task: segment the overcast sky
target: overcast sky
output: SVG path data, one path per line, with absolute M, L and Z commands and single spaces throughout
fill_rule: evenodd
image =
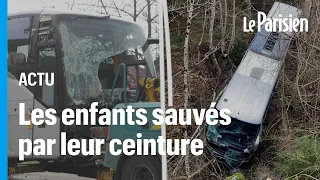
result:
M 76 11 L 89 11 L 101 13 L 104 13 L 104 9 L 94 7 L 88 5 L 99 5 L 101 7 L 100 0 L 8 0 L 8 13 L 18 12 L 25 11 L 34 10 L 38 10 L 44 8 L 52 8 L 68 10 L 72 9 Z M 114 3 L 119 8 L 131 13 L 133 12 L 132 8 L 133 0 L 109 0 L 111 1 L 104 0 L 104 5 L 110 7 L 106 9 L 110 15 L 119 16 L 124 19 L 129 20 L 134 20 L 128 14 L 123 12 L 119 12 L 114 9 Z M 147 35 L 147 27 L 146 16 L 145 12 L 147 11 L 145 7 L 143 13 L 141 13 L 137 21 L 145 30 Z M 154 33 L 158 30 L 157 26 L 158 18 L 154 19 L 152 31 L 153 37 L 158 37 L 157 32 L 155 35 Z M 137 12 L 139 12 L 141 8 L 146 5 L 146 0 L 141 0 L 137 2 L 138 9 L 137 7 Z M 152 17 L 158 14 L 157 6 L 153 6 L 152 11 Z M 80 4 L 89 4 L 84 6 Z
M 83 11 L 90 11 L 97 12 L 101 13 L 102 10 L 104 14 L 104 10 L 101 8 L 97 8 L 90 6 L 85 6 L 80 4 L 94 5 L 98 5 L 101 6 L 100 1 L 101 0 L 8 0 L 8 13 L 25 11 L 32 10 L 37 10 L 45 8 L 52 8 L 68 10 Z M 109 6 L 113 6 L 113 2 L 117 2 L 116 3 L 118 7 L 128 6 L 128 5 L 125 4 L 132 4 L 131 0 L 112 0 L 108 1 L 104 0 L 104 5 Z M 114 10 L 107 8 L 110 14 L 114 14 Z M 123 18 L 128 18 L 126 14 L 122 13 Z M 127 7 L 128 12 L 130 7 Z
M 8 0 L 8 13 L 14 12 L 27 11 L 25 10 L 39 9 L 45 6 L 53 6 L 53 5 L 59 8 L 67 9 L 68 7 L 64 2 L 66 1 L 64 0 Z

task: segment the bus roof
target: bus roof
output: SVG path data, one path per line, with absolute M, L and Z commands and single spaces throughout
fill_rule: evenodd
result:
M 265 110 L 267 106 L 278 76 L 279 70 L 281 66 L 281 61 L 275 60 L 255 53 L 249 50 L 246 54 L 244 58 L 226 88 L 219 101 L 216 108 L 220 110 L 224 108 L 231 110 L 231 117 L 239 119 L 239 120 L 253 124 L 259 124 L 262 122 Z
M 225 108 L 230 110 L 231 112 L 230 116 L 239 120 L 252 124 L 261 124 L 263 120 L 272 92 L 275 86 L 284 57 L 288 49 L 293 33 L 273 32 L 260 31 L 255 36 L 235 73 L 227 86 L 216 107 L 220 110 Z M 286 4 L 275 2 L 268 14 L 268 18 L 278 18 L 279 13 L 288 18 L 290 13 L 293 18 L 298 17 L 301 12 L 298 8 Z M 265 48 L 270 39 L 267 39 L 272 36 L 271 40 L 274 41 L 272 46 Z
M 285 32 L 267 32 L 264 27 L 256 34 L 256 35 L 250 45 L 249 49 L 254 52 L 260 54 L 262 54 L 273 59 L 275 59 L 280 60 L 284 58 L 285 54 L 290 43 L 290 41 L 294 33 L 289 31 Z M 278 19 L 280 13 L 282 16 L 282 18 L 289 18 L 291 14 L 291 18 L 298 18 L 301 12 L 301 10 L 297 8 L 283 3 L 275 2 L 268 14 L 267 17 L 270 18 L 274 19 L 274 18 Z M 277 39 L 274 44 L 265 46 L 268 41 L 273 41 L 273 39 Z
M 99 17 L 103 17 L 110 18 L 116 20 L 132 23 L 136 24 L 138 24 L 133 21 L 126 20 L 121 18 L 113 17 L 111 17 L 105 14 L 100 14 L 95 12 L 85 11 L 68 10 L 53 8 L 43 8 L 45 9 L 32 10 L 17 12 L 9 13 L 8 15 L 9 19 L 10 17 L 26 15 L 63 15 L 61 14 L 68 15 L 75 15 L 84 16 Z
M 291 18 L 297 18 L 301 15 L 302 11 L 296 7 L 283 3 L 279 2 L 276 1 L 273 5 L 269 12 L 267 16 L 269 18 L 278 18 L 280 13 L 282 16 L 282 18 L 289 18 L 291 14 Z M 291 32 L 290 34 L 292 34 Z

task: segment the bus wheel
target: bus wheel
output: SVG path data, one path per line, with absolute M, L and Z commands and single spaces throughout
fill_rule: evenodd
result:
M 157 157 L 153 156 L 139 156 L 133 155 L 135 156 L 128 157 L 126 161 L 124 163 L 122 168 L 121 169 L 121 180 L 161 180 L 161 163 L 159 159 Z

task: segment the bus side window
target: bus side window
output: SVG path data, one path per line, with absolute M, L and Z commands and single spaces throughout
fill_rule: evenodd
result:
M 8 63 L 8 69 L 11 74 L 17 79 L 19 80 L 20 78 L 21 73 L 29 74 L 29 73 L 34 71 L 33 60 L 32 61 L 29 57 L 29 53 L 30 47 L 29 48 L 30 40 L 30 27 L 32 16 L 27 16 L 29 17 L 22 17 L 10 19 L 8 21 L 8 61 L 10 58 L 10 56 L 25 56 L 24 61 L 25 62 L 21 62 L 18 64 L 12 63 Z M 31 86 L 27 86 L 28 89 L 32 92 L 34 92 L 34 88 Z
M 8 53 L 14 52 L 23 53 L 27 58 L 29 53 L 30 35 L 30 29 L 31 17 L 23 17 L 21 18 L 17 18 L 8 20 Z

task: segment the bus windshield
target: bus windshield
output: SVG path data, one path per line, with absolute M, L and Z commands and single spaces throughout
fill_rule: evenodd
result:
M 250 145 L 256 138 L 258 132 L 260 128 L 260 125 L 256 124 L 251 124 L 240 120 L 235 118 L 230 118 L 232 119 L 230 124 L 228 125 L 221 125 L 219 124 L 215 126 L 209 126 L 208 131 L 208 138 L 211 139 L 215 139 L 212 137 L 217 137 L 219 136 L 221 140 L 235 145 L 237 146 L 246 147 Z
M 103 89 L 102 76 L 106 77 L 106 76 L 110 77 L 107 84 L 112 84 L 115 76 L 114 76 L 120 63 L 126 63 L 127 60 L 132 59 L 137 61 L 140 60 L 146 62 L 144 68 L 150 76 L 155 76 L 155 71 L 153 59 L 149 49 L 143 51 L 143 46 L 147 41 L 147 39 L 142 28 L 136 24 L 114 19 L 102 18 L 78 17 L 60 20 L 58 27 L 61 39 L 62 45 L 64 73 L 68 95 L 71 99 L 70 104 L 82 104 L 87 103 L 89 99 L 97 98 L 102 93 Z M 105 67 L 110 66 L 109 70 L 101 70 L 102 65 Z

